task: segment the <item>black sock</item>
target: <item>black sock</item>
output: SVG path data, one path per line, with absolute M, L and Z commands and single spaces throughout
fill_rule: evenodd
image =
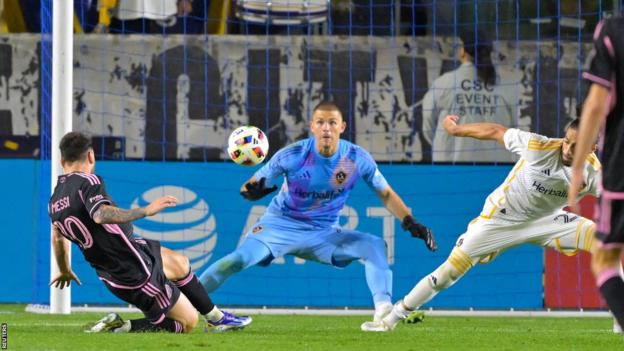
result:
M 168 317 L 164 317 L 160 322 L 156 323 L 149 320 L 145 318 L 140 319 L 130 320 L 130 332 L 150 332 L 165 331 L 175 333 L 183 333 L 183 327 L 181 323 Z
M 620 326 L 624 328 L 624 282 L 618 273 L 609 278 L 600 285 L 599 289 L 607 304 L 612 313 Z
M 192 271 L 189 271 L 189 274 L 184 278 L 173 282 L 188 299 L 195 308 L 203 315 L 204 315 L 213 310 L 215 306 L 206 291 Z

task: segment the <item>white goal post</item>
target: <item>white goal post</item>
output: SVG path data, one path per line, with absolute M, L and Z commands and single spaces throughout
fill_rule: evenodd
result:
M 51 194 L 56 184 L 57 177 L 62 174 L 58 145 L 63 135 L 72 130 L 72 116 L 73 112 L 72 105 L 73 71 L 73 1 L 61 0 L 53 0 L 52 6 L 53 18 L 52 41 L 52 82 L 51 155 Z M 71 314 L 71 290 L 70 286 L 60 289 L 50 286 L 50 308 L 49 313 L 58 314 Z M 51 246 L 50 273 L 51 279 L 59 273 L 52 245 Z

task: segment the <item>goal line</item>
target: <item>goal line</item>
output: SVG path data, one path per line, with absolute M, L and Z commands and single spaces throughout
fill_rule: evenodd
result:
M 550 309 L 540 310 L 477 310 L 473 309 L 463 310 L 439 310 L 430 308 L 421 310 L 428 315 L 433 316 L 456 316 L 479 317 L 561 317 L 559 318 L 571 317 L 575 318 L 582 317 L 612 317 L 608 311 L 594 310 L 554 310 Z M 374 310 L 366 309 L 353 309 L 346 307 L 342 309 L 296 308 L 275 308 L 271 307 L 253 308 L 240 308 L 236 307 L 228 308 L 223 308 L 236 314 L 263 315 L 321 315 L 332 316 L 372 315 Z M 71 307 L 71 312 L 86 312 L 99 313 L 114 312 L 137 313 L 141 312 L 137 308 L 130 306 L 117 305 L 113 306 L 89 305 L 75 305 Z M 28 304 L 25 309 L 26 312 L 48 314 L 50 309 L 49 305 L 33 304 Z

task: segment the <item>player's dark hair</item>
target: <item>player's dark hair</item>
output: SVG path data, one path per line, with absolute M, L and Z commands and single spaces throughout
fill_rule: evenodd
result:
M 59 146 L 61 153 L 61 157 L 64 161 L 71 162 L 79 161 L 84 160 L 86 156 L 88 151 L 92 148 L 91 138 L 87 137 L 86 135 L 79 132 L 70 132 L 63 136 L 60 142 Z
M 333 111 L 335 110 L 339 112 L 340 112 L 340 110 L 338 106 L 333 102 L 332 101 L 324 100 L 319 103 L 314 107 L 313 112 L 317 110 Z
M 491 59 L 491 53 L 493 49 L 493 45 L 484 32 L 480 30 L 475 32 L 473 29 L 463 29 L 459 35 L 459 36 L 463 43 L 463 49 L 472 57 L 473 62 L 477 69 L 477 74 L 480 80 L 487 84 L 492 85 L 496 84 L 496 71 Z
M 569 128 L 570 129 L 578 130 L 580 125 L 580 120 L 581 119 L 577 118 L 573 120 L 566 125 L 565 130 L 566 132 Z

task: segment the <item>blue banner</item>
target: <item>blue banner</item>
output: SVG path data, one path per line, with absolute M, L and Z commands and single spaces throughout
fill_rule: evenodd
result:
M 169 194 L 177 196 L 181 202 L 177 207 L 156 216 L 135 222 L 135 232 L 143 237 L 160 240 L 164 246 L 178 250 L 189 256 L 195 272 L 199 274 L 213 262 L 236 248 L 245 229 L 261 215 L 270 198 L 253 203 L 245 200 L 238 193 L 242 183 L 253 174 L 254 170 L 229 163 L 127 162 L 97 162 L 97 173 L 103 177 L 108 191 L 120 207 L 142 206 L 159 196 Z M 388 254 L 394 277 L 394 299 L 401 298 L 424 276 L 431 272 L 447 258 L 458 236 L 464 232 L 469 221 L 478 215 L 488 193 L 504 180 L 510 166 L 458 166 L 380 165 L 381 170 L 395 190 L 412 210 L 416 218 L 433 229 L 439 244 L 437 253 L 427 251 L 422 241 L 413 238 L 401 229 L 399 221 L 389 215 L 375 194 L 363 182 L 353 191 L 341 220 L 343 226 L 385 237 L 388 247 Z M 365 279 L 363 265 L 356 261 L 343 270 L 288 256 L 276 259 L 269 267 L 253 267 L 234 276 L 211 296 L 220 305 L 259 306 L 369 307 L 373 304 Z M 450 289 L 441 293 L 426 306 L 439 308 L 542 308 L 542 287 L 543 257 L 542 248 L 523 246 L 509 251 L 497 258 L 492 264 L 476 267 Z M 7 217 L 9 230 L 2 234 L 4 254 L 0 259 L 4 267 L 11 265 L 13 270 L 9 277 L 9 291 L 1 291 L 0 302 L 28 301 L 33 289 L 39 290 L 35 295 L 45 297 L 47 286 L 30 279 L 33 271 L 47 269 L 46 263 L 24 254 L 31 251 L 35 240 L 13 240 L 16 234 L 33 231 L 32 218 L 34 193 L 27 193 L 37 174 L 35 161 L 3 161 L 0 165 L 14 169 L 17 165 L 32 170 L 18 179 L 24 186 L 8 187 L 5 198 L 20 199 L 16 204 L 2 203 L 0 209 L 14 214 Z M 108 292 L 82 257 L 78 247 L 73 247 L 73 267 L 84 285 L 72 289 L 72 303 L 121 303 Z M 17 180 L 8 172 L 0 172 L 0 181 L 12 184 Z

